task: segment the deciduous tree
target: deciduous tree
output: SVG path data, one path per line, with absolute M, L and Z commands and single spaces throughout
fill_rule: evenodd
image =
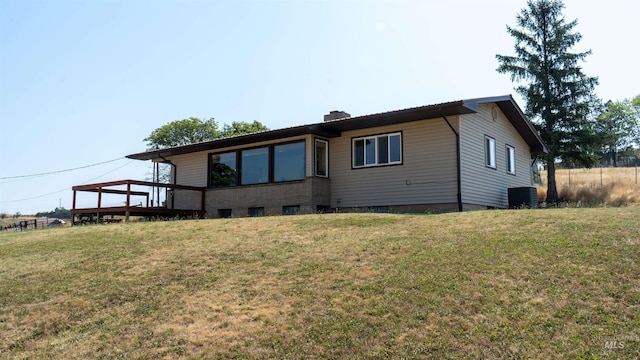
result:
M 569 50 L 581 40 L 581 35 L 574 31 L 577 21 L 566 22 L 562 13 L 565 4 L 559 0 L 529 0 L 527 8 L 522 9 L 516 18 L 516 27 L 507 26 L 507 31 L 515 40 L 515 56 L 496 55 L 499 65 L 497 72 L 510 74 L 512 81 L 517 82 L 516 91 L 523 96 L 526 101 L 525 111 L 536 127 L 549 149 L 546 159 L 548 171 L 547 203 L 557 202 L 557 193 L 555 177 L 555 160 L 559 158 L 568 163 L 592 166 L 597 159 L 593 148 L 598 142 L 593 127 L 594 109 L 599 102 L 593 93 L 598 78 L 586 76 L 579 65 L 591 51 L 574 53 Z
M 618 167 L 618 156 L 621 154 L 632 154 L 634 145 L 637 146 L 640 139 L 640 132 L 638 128 L 637 110 L 634 107 L 631 99 L 626 99 L 622 101 L 607 102 L 605 111 L 598 117 L 598 131 L 602 138 L 603 142 L 602 150 L 613 162 L 614 167 Z
M 143 140 L 147 142 L 147 150 L 151 150 L 186 145 L 200 142 L 209 141 L 224 137 L 228 137 L 253 133 L 268 130 L 267 127 L 258 121 L 254 121 L 250 123 L 241 121 L 234 121 L 229 125 L 225 124 L 221 131 L 214 118 L 206 119 L 200 119 L 196 117 L 192 117 L 185 119 L 172 121 L 154 130 L 148 137 Z M 163 164 L 155 171 L 153 175 L 147 175 L 147 179 L 165 183 L 170 181 L 169 167 Z
M 154 130 L 148 137 L 143 140 L 147 142 L 148 150 L 178 146 L 212 140 L 220 137 L 221 133 L 218 128 L 218 124 L 213 118 L 207 119 L 200 119 L 195 117 L 191 117 L 186 119 L 172 121 Z
M 245 122 L 241 122 L 233 121 L 231 125 L 225 124 L 221 132 L 221 137 L 227 137 L 240 135 L 254 133 L 269 130 L 266 126 L 259 122 L 254 120 L 252 123 Z

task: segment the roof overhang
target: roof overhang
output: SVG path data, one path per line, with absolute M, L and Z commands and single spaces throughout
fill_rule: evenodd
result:
M 435 118 L 439 118 L 443 116 L 450 116 L 468 114 L 477 112 L 464 104 L 464 100 L 451 102 L 417 107 L 356 117 L 340 119 L 323 123 L 321 125 L 326 128 L 330 128 L 340 132 L 367 128 L 384 126 L 415 121 Z
M 503 96 L 491 97 L 464 100 L 465 105 L 477 111 L 478 109 L 478 104 L 487 103 L 495 103 L 506 116 L 514 127 L 528 144 L 533 155 L 542 155 L 548 153 L 548 149 L 541 138 L 538 132 L 517 104 L 511 95 L 507 95 Z
M 361 116 L 345 118 L 326 122 L 303 125 L 226 138 L 176 147 L 154 150 L 128 155 L 127 158 L 142 160 L 149 160 L 196 152 L 217 150 L 228 147 L 248 145 L 260 142 L 276 140 L 311 134 L 328 138 L 339 137 L 342 132 L 346 131 L 391 125 L 427 119 L 476 113 L 479 104 L 484 103 L 495 102 L 509 119 L 516 129 L 530 146 L 532 153 L 539 154 L 549 152 L 538 134 L 511 96 L 501 96 L 499 97 L 481 98 L 449 102 Z
M 273 130 L 226 138 L 175 147 L 154 150 L 128 155 L 126 157 L 131 159 L 144 160 L 149 160 L 196 152 L 213 150 L 227 147 L 247 145 L 259 142 L 276 140 L 281 139 L 312 134 L 325 137 L 336 137 L 341 134 L 335 133 L 330 130 L 314 125 L 302 125 L 288 128 Z

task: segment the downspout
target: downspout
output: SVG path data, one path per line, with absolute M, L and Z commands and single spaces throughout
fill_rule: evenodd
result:
M 173 185 L 177 185 L 177 166 L 170 161 L 163 157 L 164 156 L 159 155 L 159 156 L 163 161 L 163 163 L 168 164 L 173 168 Z M 174 189 L 172 189 L 171 194 L 171 209 L 174 209 L 175 207 L 174 197 L 175 193 Z
M 459 132 L 455 129 L 451 123 L 445 115 L 441 113 L 441 115 L 455 135 L 456 141 L 456 159 L 457 181 L 457 195 L 458 211 L 461 212 L 463 211 L 462 197 L 461 176 L 461 166 L 460 143 L 460 137 Z

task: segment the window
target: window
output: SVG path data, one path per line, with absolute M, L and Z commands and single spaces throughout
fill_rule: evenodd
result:
M 507 173 L 515 175 L 515 150 L 514 146 L 506 145 L 506 159 Z
M 256 217 L 263 216 L 265 215 L 264 208 L 265 207 L 252 207 L 248 209 L 248 213 L 250 217 Z
M 316 139 L 315 142 L 315 175 L 319 177 L 328 177 L 328 142 L 324 140 Z
M 296 215 L 300 213 L 300 205 L 295 205 L 291 206 L 283 206 L 283 215 Z
M 496 156 L 495 139 L 488 136 L 485 136 L 485 164 L 487 167 L 495 169 L 496 167 Z
M 316 213 L 322 213 L 320 214 L 329 213 L 331 212 L 331 207 L 327 205 L 317 205 L 316 208 Z
M 301 141 L 277 144 L 256 148 L 244 149 L 221 153 L 214 153 L 209 155 L 209 178 L 208 183 L 210 188 L 217 188 L 241 185 L 249 185 L 291 181 L 304 180 L 306 173 L 306 141 Z
M 303 180 L 305 175 L 305 142 L 297 142 L 280 145 L 273 146 L 274 162 L 273 168 L 274 176 L 273 181 L 278 182 L 299 180 Z
M 263 148 L 258 148 L 241 151 L 241 185 L 265 183 L 269 181 L 269 147 L 261 147 Z
M 374 207 L 369 207 L 369 211 L 375 213 L 389 213 L 389 207 L 387 206 L 372 206 Z
M 388 134 L 356 138 L 352 139 L 353 165 L 354 168 L 386 165 L 400 164 L 402 161 L 402 156 L 401 133 Z
M 237 182 L 236 152 L 227 152 L 229 153 L 213 154 L 210 157 L 210 172 L 209 183 L 210 187 L 220 187 L 235 186 Z
M 232 209 L 218 209 L 218 217 L 221 218 L 231 218 L 232 216 Z

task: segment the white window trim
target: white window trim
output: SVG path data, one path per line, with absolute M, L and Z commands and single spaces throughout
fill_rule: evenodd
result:
M 516 175 L 516 170 L 515 151 L 515 147 L 507 144 L 506 147 L 507 173 L 512 175 Z
M 495 138 L 485 135 L 484 140 L 484 154 L 485 154 L 484 158 L 485 166 L 488 168 L 495 169 L 497 168 L 496 161 L 496 142 Z M 489 148 L 487 148 L 487 139 L 489 142 Z M 488 154 L 489 162 L 487 162 L 487 152 L 489 152 Z
M 395 132 L 393 133 L 388 133 L 352 138 L 352 168 L 359 168 L 374 167 L 394 165 L 402 164 L 403 156 L 403 141 L 402 132 Z M 387 142 L 388 146 L 387 151 L 388 151 L 387 158 L 389 161 L 386 163 L 379 164 L 378 161 L 379 145 L 378 138 L 385 137 L 389 138 L 393 136 L 399 136 L 400 140 L 399 146 L 400 146 L 399 152 L 400 156 L 400 159 L 396 161 L 391 161 L 391 150 L 390 141 Z M 355 143 L 359 140 L 364 140 L 365 142 L 364 156 L 363 161 L 363 165 L 356 165 L 355 161 L 356 159 L 356 150 Z M 375 162 L 367 164 L 366 153 L 366 140 L 375 140 L 375 151 L 374 158 Z
M 316 138 L 314 142 L 314 164 L 313 162 L 314 170 L 314 175 L 317 177 L 328 178 L 329 176 L 329 143 L 327 140 L 319 139 Z M 325 145 L 325 167 L 326 173 L 327 174 L 323 175 L 318 174 L 317 170 L 317 158 L 318 154 L 317 153 L 318 148 L 317 147 L 317 143 L 324 143 Z

